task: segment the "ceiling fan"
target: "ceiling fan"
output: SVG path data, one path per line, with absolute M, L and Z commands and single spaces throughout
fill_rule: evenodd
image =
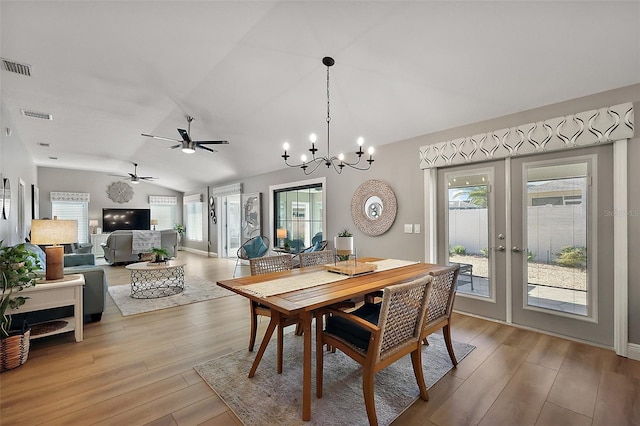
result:
M 110 174 L 110 176 L 125 177 L 130 177 L 130 181 L 134 184 L 138 184 L 141 180 L 151 181 L 157 178 L 149 176 L 138 176 L 137 173 L 137 163 L 133 163 L 134 167 L 134 173 L 129 173 L 129 176 L 121 175 Z
M 148 134 L 141 134 L 144 136 L 167 141 L 177 142 L 178 144 L 169 147 L 172 149 L 181 148 L 182 151 L 189 154 L 194 153 L 196 148 L 212 152 L 218 152 L 204 145 L 215 144 L 229 144 L 229 142 L 225 140 L 211 141 L 193 141 L 190 136 L 190 126 L 194 118 L 190 116 L 186 116 L 188 123 L 188 130 L 181 129 L 177 129 L 183 140 L 180 140 L 156 136 Z

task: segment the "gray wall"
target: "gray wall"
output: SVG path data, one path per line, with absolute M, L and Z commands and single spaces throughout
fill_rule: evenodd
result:
M 108 185 L 121 179 L 102 172 L 96 172 L 42 167 L 38 167 L 38 183 L 40 191 L 40 218 L 51 217 L 51 211 L 50 192 L 81 192 L 90 194 L 89 213 L 89 219 L 98 219 L 100 228 L 102 225 L 102 208 L 149 208 L 149 195 L 162 195 L 178 197 L 177 216 L 176 221 L 182 223 L 182 193 L 146 182 L 141 182 L 137 185 L 131 184 L 134 194 L 131 201 L 121 204 L 115 202 L 108 197 L 107 192 Z
M 353 232 L 356 247 L 360 256 L 376 256 L 409 259 L 422 261 L 425 257 L 425 243 L 424 204 L 423 171 L 418 168 L 420 146 L 426 145 L 565 115 L 627 102 L 633 102 L 635 111 L 635 128 L 640 130 L 640 84 L 629 86 L 589 96 L 441 131 L 382 146 L 376 147 L 376 160 L 371 170 L 366 172 L 346 170 L 340 175 L 325 169 L 318 169 L 312 177 L 327 176 L 327 224 L 326 237 L 330 242 L 340 229 L 347 227 Z M 385 234 L 375 237 L 366 236 L 356 229 L 351 217 L 350 205 L 352 196 L 356 188 L 367 179 L 379 179 L 388 183 L 394 191 L 398 202 L 398 210 L 395 222 Z M 299 169 L 285 169 L 243 180 L 243 193 L 263 192 L 263 233 L 272 237 L 272 224 L 268 222 L 269 213 L 268 196 L 268 186 L 307 179 Z M 640 263 L 631 261 L 629 267 L 629 341 L 640 345 Z M 640 131 L 636 130 L 637 136 L 630 141 L 628 148 L 629 182 L 640 182 Z M 640 247 L 640 216 L 629 214 L 629 249 Z M 631 183 L 628 204 L 630 212 L 640 212 L 640 195 Z M 403 224 L 420 224 L 423 232 L 419 234 L 404 234 Z M 600 206 L 600 211 L 613 210 L 612 206 Z M 221 186 L 232 182 L 216 183 L 210 186 Z M 375 135 L 369 135 L 369 140 L 375 140 Z
M 18 183 L 20 178 L 25 184 L 25 202 L 24 209 L 25 231 L 27 235 L 30 228 L 32 206 L 31 199 L 31 185 L 37 183 L 37 169 L 29 153 L 26 149 L 18 132 L 13 124 L 12 117 L 2 101 L 0 117 L 0 176 L 10 179 L 12 206 L 8 220 L 3 219 L 0 212 L 0 240 L 4 241 L 4 245 L 12 245 L 24 241 L 24 235 L 18 235 Z M 11 136 L 6 136 L 6 129 L 11 129 Z

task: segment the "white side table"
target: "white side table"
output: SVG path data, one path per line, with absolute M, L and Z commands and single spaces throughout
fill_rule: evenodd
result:
M 21 313 L 32 312 L 57 307 L 70 306 L 74 307 L 74 316 L 62 319 L 68 322 L 67 326 L 61 329 L 35 336 L 31 336 L 31 340 L 47 336 L 71 331 L 75 331 L 75 339 L 77 343 L 83 340 L 83 287 L 85 283 L 83 274 L 69 274 L 58 280 L 38 280 L 35 286 L 26 288 L 18 294 L 30 298 L 19 308 L 11 311 L 11 313 Z
M 107 239 L 108 239 L 109 233 L 104 233 L 100 234 L 91 234 L 90 236 L 91 244 L 93 245 L 92 249 L 92 253 L 94 254 L 96 258 L 100 258 L 104 257 L 104 252 L 101 246 L 102 243 L 106 243 Z

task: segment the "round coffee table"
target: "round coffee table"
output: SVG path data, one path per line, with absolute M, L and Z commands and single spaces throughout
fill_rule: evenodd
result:
M 175 260 L 171 260 L 163 263 L 145 262 L 140 262 L 128 265 L 125 268 L 131 271 L 131 298 L 146 299 L 166 297 L 181 293 L 184 289 L 184 270 L 185 262 Z

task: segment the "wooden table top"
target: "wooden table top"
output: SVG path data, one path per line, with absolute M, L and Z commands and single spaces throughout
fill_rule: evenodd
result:
M 305 268 L 218 281 L 218 285 L 269 307 L 289 316 L 297 314 L 303 311 L 310 311 L 355 297 L 364 295 L 418 275 L 438 270 L 446 267 L 441 265 L 422 263 L 417 263 L 412 265 L 351 277 L 344 280 L 266 297 L 255 296 L 241 291 L 242 287 L 290 276 L 299 276 L 303 280 L 306 273 L 324 270 L 324 266 L 317 266 Z M 359 260 L 363 262 L 384 260 L 379 258 L 364 258 Z

